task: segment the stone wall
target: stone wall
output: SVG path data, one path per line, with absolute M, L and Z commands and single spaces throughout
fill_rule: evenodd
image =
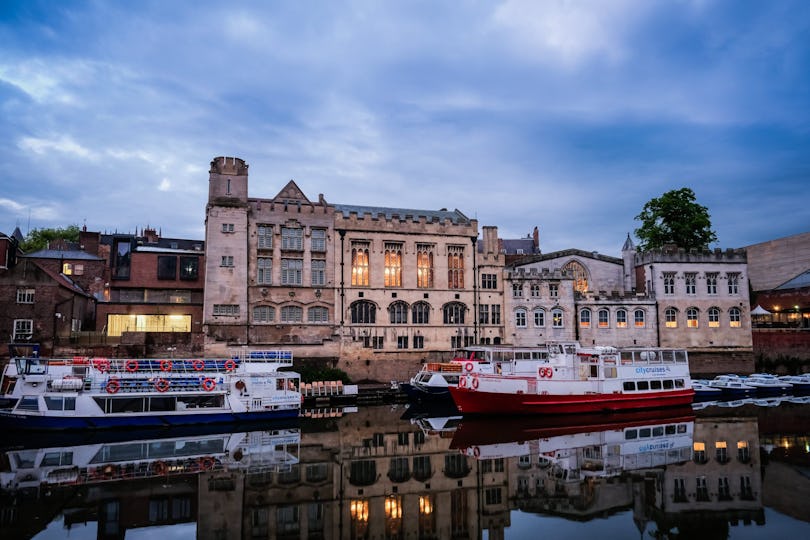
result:
M 752 333 L 753 341 L 753 351 L 756 356 L 761 355 L 773 359 L 775 359 L 781 356 L 798 358 L 806 360 L 810 360 L 810 331 L 806 330 L 786 329 L 754 329 Z

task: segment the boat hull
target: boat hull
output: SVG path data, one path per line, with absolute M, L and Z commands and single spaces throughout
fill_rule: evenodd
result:
M 502 393 L 490 392 L 451 387 L 450 392 L 457 407 L 462 414 L 567 414 L 621 411 L 672 407 L 691 404 L 694 398 L 694 390 L 688 389 L 675 391 L 640 394 L 597 394 L 573 395 Z
M 418 402 L 423 401 L 452 402 L 452 398 L 449 391 L 448 387 L 432 387 L 415 385 L 410 383 L 400 383 L 399 387 L 406 395 L 409 400 Z

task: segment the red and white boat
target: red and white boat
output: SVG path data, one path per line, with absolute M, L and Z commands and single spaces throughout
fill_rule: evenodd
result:
M 666 407 L 692 404 L 694 393 L 690 378 L 687 351 L 678 349 L 645 348 L 619 349 L 611 347 L 582 348 L 577 345 L 552 343 L 542 348 L 548 351 L 548 362 L 540 364 L 532 374 L 502 372 L 490 374 L 471 374 L 462 376 L 457 386 L 449 388 L 457 408 L 464 414 L 533 414 L 602 412 Z

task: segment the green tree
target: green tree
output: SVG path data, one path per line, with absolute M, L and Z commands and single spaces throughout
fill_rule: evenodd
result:
M 78 225 L 70 225 L 65 228 L 48 228 L 32 229 L 25 238 L 20 247 L 24 253 L 29 253 L 47 248 L 49 242 L 59 239 L 63 239 L 72 242 L 78 242 L 80 237 L 80 230 Z
M 645 251 L 662 248 L 665 244 L 673 244 L 683 249 L 704 248 L 718 239 L 712 228 L 708 209 L 696 202 L 694 193 L 689 187 L 664 193 L 660 198 L 653 198 L 645 204 L 640 214 L 634 218 L 643 224 L 634 233 L 640 241 L 638 250 Z

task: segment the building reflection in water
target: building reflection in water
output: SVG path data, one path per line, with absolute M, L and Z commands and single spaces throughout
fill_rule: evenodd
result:
M 97 539 L 123 539 L 128 530 L 179 524 L 195 525 L 197 538 L 228 539 L 378 538 L 475 539 L 485 531 L 490 538 L 504 538 L 514 510 L 584 521 L 630 510 L 638 528 L 660 538 L 694 534 L 727 536 L 730 524 L 764 522 L 760 445 L 757 416 L 694 416 L 692 409 L 607 417 L 566 417 L 557 425 L 547 419 L 477 420 L 448 417 L 400 418 L 402 411 L 383 407 L 302 420 L 299 426 L 278 426 L 240 433 L 193 433 L 183 436 L 116 441 L 84 441 L 55 448 L 32 447 L 5 451 L 2 457 L 0 531 L 2 538 L 31 538 L 61 515 L 65 527 L 95 523 Z

